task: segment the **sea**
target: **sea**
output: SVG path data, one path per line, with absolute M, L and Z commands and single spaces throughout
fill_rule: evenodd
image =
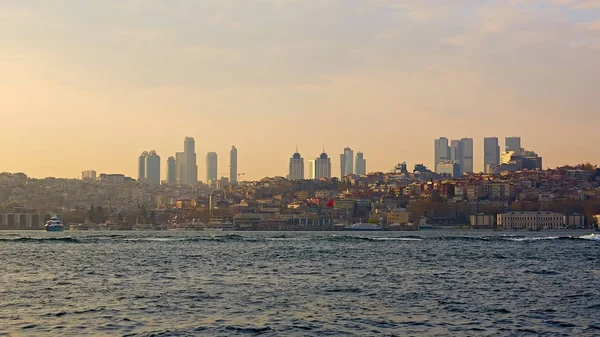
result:
M 0 336 L 600 336 L 600 235 L 589 232 L 500 232 L 449 230 L 414 232 L 108 232 L 92 231 L 51 233 L 0 231 Z

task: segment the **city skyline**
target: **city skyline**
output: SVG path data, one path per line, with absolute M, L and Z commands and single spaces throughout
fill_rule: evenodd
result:
M 477 2 L 419 1 L 297 2 L 265 1 L 253 6 L 237 0 L 229 5 L 220 1 L 177 1 L 26 2 L 10 0 L 0 3 L 0 64 L 1 116 L 10 126 L 0 133 L 3 161 L 0 171 L 27 172 L 32 176 L 78 177 L 82 168 L 93 168 L 99 172 L 121 172 L 136 178 L 136 168 L 131 159 L 150 147 L 166 158 L 179 148 L 182 134 L 196 137 L 198 154 L 215 151 L 224 159 L 232 143 L 243 148 L 238 158 L 247 180 L 285 174 L 280 165 L 289 159 L 289 149 L 301 143 L 306 158 L 316 157 L 321 144 L 327 143 L 337 176 L 337 153 L 348 143 L 369 155 L 369 171 L 385 171 L 397 161 L 422 162 L 433 169 L 430 140 L 444 134 L 451 139 L 521 135 L 533 149 L 544 155 L 546 168 L 572 163 L 598 161 L 595 137 L 589 121 L 595 119 L 598 103 L 593 85 L 600 76 L 598 22 L 600 8 L 583 0 L 539 2 L 535 1 Z M 350 139 L 346 130 L 355 130 L 361 141 Z M 475 160 L 474 171 L 483 171 L 482 161 Z M 43 137 L 51 130 L 60 133 L 60 137 Z M 474 153 L 481 153 L 481 143 L 474 142 Z M 559 134 L 577 134 L 577 137 L 555 137 Z M 199 177 L 205 177 L 204 165 L 200 165 Z M 61 166 L 54 163 L 56 158 L 63 158 Z

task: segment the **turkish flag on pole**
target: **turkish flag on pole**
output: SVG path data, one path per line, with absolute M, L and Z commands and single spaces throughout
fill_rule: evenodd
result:
M 334 207 L 334 199 L 332 199 L 327 203 L 327 207 Z

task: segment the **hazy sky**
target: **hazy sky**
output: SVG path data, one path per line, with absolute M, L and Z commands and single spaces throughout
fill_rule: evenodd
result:
M 35 177 L 53 176 L 78 177 L 83 169 L 136 176 L 137 156 L 143 151 L 155 149 L 162 158 L 163 177 L 167 157 L 183 149 L 184 136 L 195 136 L 201 181 L 205 179 L 205 152 L 215 151 L 219 153 L 219 174 L 228 172 L 228 149 L 235 144 L 239 152 L 239 170 L 250 179 L 287 174 L 288 163 L 297 143 L 305 161 L 317 157 L 323 145 L 332 159 L 334 175 L 339 175 L 339 155 L 345 145 L 365 153 L 368 171 L 387 171 L 398 162 L 433 164 L 433 138 L 475 138 L 475 170 L 483 169 L 483 137 L 521 135 L 524 146 L 544 156 L 544 167 L 589 161 L 600 164 L 598 121 L 600 117 L 600 0 L 327 0 L 311 1 L 289 0 L 1 0 L 0 5 L 0 171 L 23 172 Z

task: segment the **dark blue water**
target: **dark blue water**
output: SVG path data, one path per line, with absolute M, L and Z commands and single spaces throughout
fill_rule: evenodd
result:
M 514 236 L 494 232 L 432 231 L 411 233 L 391 232 L 350 234 L 344 233 L 255 233 L 150 232 L 70 232 L 59 233 L 29 232 L 0 232 L 0 335 L 61 336 L 127 335 L 132 336 L 282 336 L 373 335 L 424 336 L 574 336 L 600 336 L 600 242 L 598 237 L 584 233 L 519 233 Z

